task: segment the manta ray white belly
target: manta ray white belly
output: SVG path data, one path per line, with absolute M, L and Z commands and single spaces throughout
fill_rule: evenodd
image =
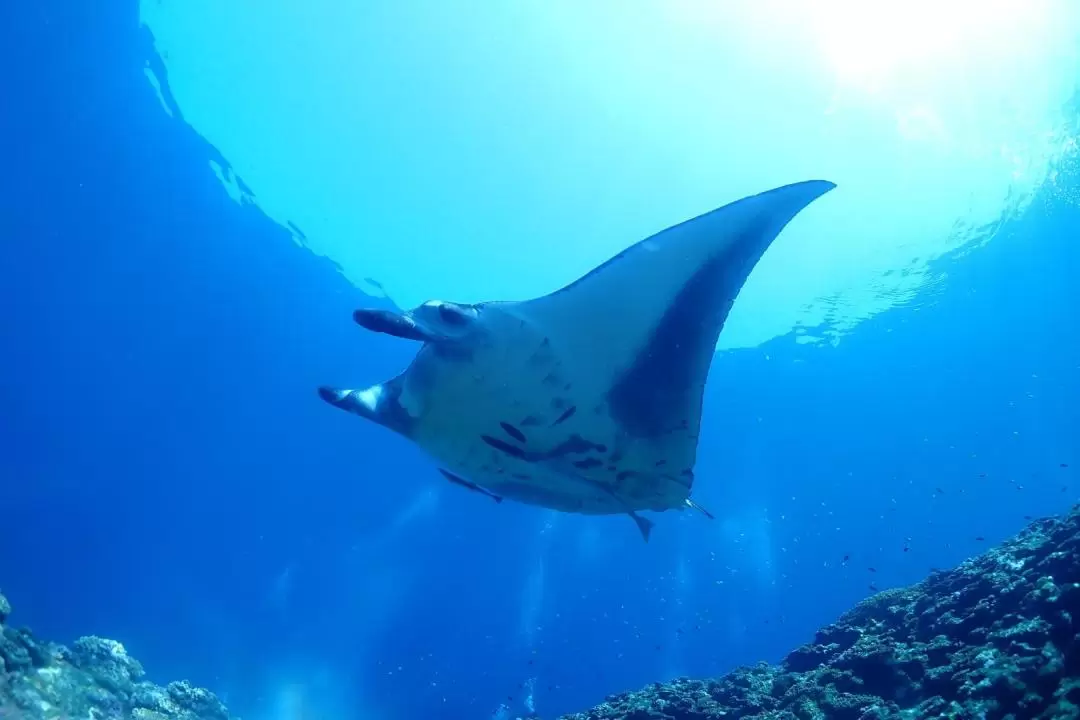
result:
M 484 308 L 485 338 L 471 344 L 468 356 L 445 358 L 434 348 L 420 352 L 400 392 L 399 403 L 416 420 L 409 437 L 454 474 L 505 498 L 562 511 L 592 514 L 611 514 L 684 507 L 690 488 L 689 473 L 673 476 L 658 457 L 672 441 L 666 437 L 663 446 L 630 437 L 614 422 L 604 397 L 609 378 L 590 374 L 588 366 L 562 354 L 555 340 L 512 312 L 514 307 L 495 304 Z

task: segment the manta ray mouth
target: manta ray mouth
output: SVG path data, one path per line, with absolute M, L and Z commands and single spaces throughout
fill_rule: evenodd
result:
M 438 339 L 436 335 L 417 323 L 415 319 L 406 314 L 401 314 L 386 310 L 360 309 L 353 312 L 353 319 L 359 325 L 369 330 L 405 339 L 421 341 L 432 341 Z

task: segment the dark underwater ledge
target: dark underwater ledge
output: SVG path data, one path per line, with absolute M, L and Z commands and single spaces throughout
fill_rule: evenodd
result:
M 780 664 L 737 669 L 723 678 L 700 681 L 682 679 L 615 696 L 590 711 L 563 716 L 563 720 L 853 720 L 940 718 L 959 720 L 1030 720 L 1080 718 L 1080 505 L 1063 518 L 1037 520 L 1010 541 L 949 571 L 938 572 L 913 587 L 880 592 L 817 633 L 813 642 L 795 650 Z M 162 687 L 143 679 L 143 669 L 116 641 L 84 636 L 69 647 L 36 639 L 30 631 L 9 626 L 10 605 L 0 594 L 0 720 L 83 718 L 147 720 L 231 720 L 227 710 L 213 693 L 178 681 Z
M 1080 509 L 1077 505 L 1066 518 L 1037 520 L 1008 542 L 949 571 L 935 573 L 915 586 L 875 594 L 817 633 L 813 642 L 795 650 L 780 664 L 740 668 L 721 678 L 701 681 L 682 679 L 607 698 L 606 702 L 586 712 L 563 716 L 563 720 L 852 720 L 943 718 L 958 720 L 1029 720 L 1080 718 Z

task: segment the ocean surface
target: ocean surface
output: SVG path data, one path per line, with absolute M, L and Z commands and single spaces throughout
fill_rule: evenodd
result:
M 956 564 L 1019 530 L 1029 517 L 1063 512 L 1080 498 L 1080 21 L 1069 2 L 987 3 L 984 17 L 949 2 L 878 13 L 835 0 L 795 12 L 795 4 L 652 3 L 627 16 L 608 2 L 454 6 L 429 2 L 64 2 L 6 3 L 0 24 L 0 587 L 35 632 L 62 641 L 90 633 L 120 639 L 156 681 L 183 678 L 216 691 L 235 713 L 252 720 L 555 717 L 654 681 L 719 674 L 741 664 L 776 660 L 861 598 Z M 625 517 L 589 517 L 491 501 L 446 482 L 432 461 L 405 440 L 323 404 L 317 386 L 374 384 L 402 370 L 416 350 L 411 343 L 359 329 L 350 319 L 356 307 L 406 308 L 433 297 L 464 302 L 532 297 L 558 288 L 646 235 L 754 192 L 819 176 L 839 186 L 783 232 L 737 301 L 707 383 L 693 498 L 716 514 L 661 513 L 647 545 Z

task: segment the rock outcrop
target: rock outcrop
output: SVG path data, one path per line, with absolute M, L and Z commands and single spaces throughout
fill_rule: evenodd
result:
M 1037 520 L 1015 538 L 953 570 L 935 573 L 916 586 L 882 592 L 862 602 L 778 664 L 741 668 L 721 678 L 705 680 L 682 679 L 611 697 L 590 711 L 564 716 L 564 720 L 861 720 L 940 718 L 956 720 L 1080 720 L 1080 507 L 1064 518 Z M 162 687 L 145 680 L 142 667 L 115 641 L 90 636 L 67 647 L 38 640 L 29 631 L 9 626 L 10 603 L 0 594 L 0 720 L 63 720 L 81 718 L 128 720 L 232 720 L 214 693 L 178 681 Z
M 6 624 L 12 608 L 6 598 L 0 593 L 0 720 L 232 720 L 224 706 L 213 693 L 184 682 L 174 682 L 162 687 L 145 680 L 142 666 L 127 654 L 123 646 L 115 641 L 92 636 L 80 638 L 69 647 L 39 640 L 28 630 L 14 628 Z
M 950 571 L 936 573 L 913 587 L 881 592 L 862 602 L 778 664 L 741 668 L 719 679 L 679 680 L 612 697 L 590 711 L 564 716 L 564 720 L 855 720 L 942 718 L 957 720 L 1038 720 L 1080 718 L 1080 511 L 1075 508 L 1066 518 L 1038 520 L 1010 541 Z

